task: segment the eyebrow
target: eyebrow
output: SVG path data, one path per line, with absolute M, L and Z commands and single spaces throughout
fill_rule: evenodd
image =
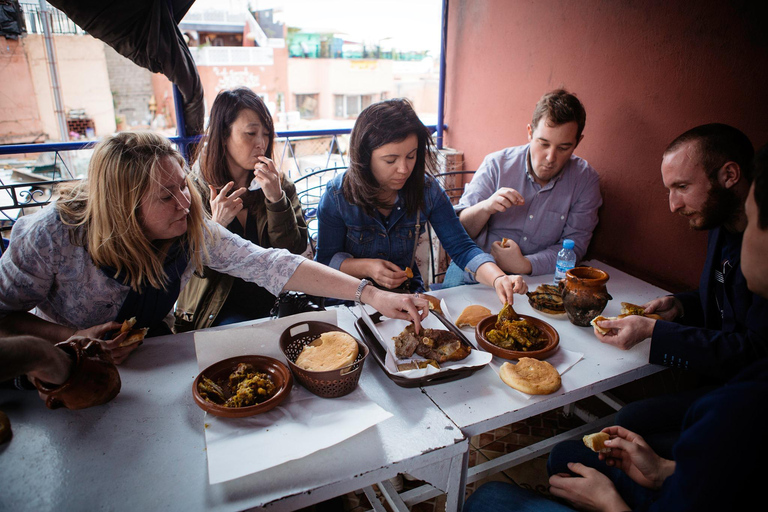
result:
M 558 144 L 558 146 L 571 146 L 575 143 L 571 142 L 568 142 L 564 143 Z M 542 137 L 537 137 L 537 140 L 549 143 L 551 143 L 549 140 Z
M 398 154 L 385 154 L 387 155 L 382 155 L 381 158 L 388 158 L 401 156 Z M 406 152 L 406 156 L 418 151 L 418 147 L 415 148 L 407 153 Z

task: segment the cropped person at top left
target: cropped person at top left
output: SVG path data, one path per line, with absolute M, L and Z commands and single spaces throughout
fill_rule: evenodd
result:
M 194 180 L 214 221 L 236 234 L 262 247 L 284 248 L 295 254 L 300 254 L 307 249 L 307 227 L 293 182 L 276 168 L 272 160 L 275 131 L 272 118 L 263 100 L 251 90 L 245 87 L 220 92 L 214 101 L 207 130 L 207 142 L 192 170 Z M 205 267 L 201 274 L 194 273 L 186 288 L 180 294 L 176 309 L 176 328 L 178 332 L 227 324 L 269 316 L 276 297 L 266 289 L 256 284 Z
M 459 221 L 446 194 L 432 175 L 437 167 L 430 134 L 406 99 L 392 99 L 371 105 L 360 114 L 351 133 L 349 153 L 350 162 L 349 169 L 329 183 L 318 207 L 318 240 L 316 260 L 358 278 L 372 278 L 381 288 L 412 292 L 424 291 L 424 284 L 413 257 L 419 237 L 429 222 L 449 255 L 457 265 L 474 275 L 477 281 L 494 288 L 500 301 L 512 303 L 514 293 L 526 293 L 527 287 L 521 276 L 505 274 L 496 264 L 491 256 L 483 252 L 469 237 Z M 409 267 L 413 274 L 410 278 L 407 271 Z
M 8 250 L 0 260 L 0 335 L 32 335 L 57 343 L 74 335 L 100 339 L 121 326 L 121 321 L 136 317 L 135 328 L 149 328 L 149 336 L 171 333 L 173 305 L 194 271 L 202 272 L 203 266 L 258 284 L 274 294 L 290 290 L 366 302 L 388 317 L 414 320 L 418 329 L 427 312 L 427 300 L 386 292 L 283 249 L 264 249 L 232 233 L 205 217 L 202 199 L 184 169 L 185 161 L 166 138 L 151 132 L 122 132 L 106 138 L 94 150 L 86 179 L 63 189 L 58 200 L 36 213 L 19 218 L 14 225 Z M 100 343 L 115 362 L 123 361 L 139 344 L 121 346 L 126 334 Z

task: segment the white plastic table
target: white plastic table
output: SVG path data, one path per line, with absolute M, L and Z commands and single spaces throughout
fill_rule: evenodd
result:
M 120 368 L 123 388 L 117 398 L 105 405 L 79 411 L 48 410 L 34 391 L 0 390 L 0 408 L 10 417 L 14 434 L 10 442 L 0 446 L 0 510 L 29 511 L 102 510 L 142 510 L 227 511 L 263 507 L 273 510 L 294 510 L 380 482 L 384 493 L 401 510 L 406 509 L 387 480 L 404 471 L 431 482 L 448 495 L 449 511 L 459 507 L 460 477 L 468 440 L 420 389 L 402 389 L 390 381 L 372 359 L 367 361 L 360 385 L 369 397 L 395 416 L 339 444 L 301 459 L 215 486 L 208 483 L 204 433 L 204 412 L 193 403 L 190 386 L 198 372 L 192 333 L 148 339 Z M 339 326 L 354 334 L 353 315 L 343 307 L 338 313 Z M 258 453 L 242 454 L 257 457 Z
M 650 340 L 644 341 L 627 351 L 599 342 L 594 335 L 592 327 L 579 327 L 570 323 L 566 316 L 552 316 L 537 312 L 529 304 L 526 296 L 517 296 L 514 307 L 519 314 L 535 316 L 551 324 L 559 333 L 561 347 L 574 352 L 584 353 L 584 358 L 562 375 L 562 389 L 551 395 L 527 397 L 508 387 L 489 365 L 468 378 L 435 386 L 424 387 L 424 391 L 447 416 L 469 437 L 501 427 L 572 403 L 589 396 L 598 396 L 618 409 L 621 404 L 613 402 L 604 392 L 620 385 L 663 370 L 662 366 L 648 364 Z M 613 415 L 469 469 L 465 462 L 464 485 L 548 452 L 557 442 L 599 430 L 612 421 Z M 602 315 L 613 317 L 620 313 L 621 301 L 642 304 L 667 292 L 600 262 L 591 261 L 584 263 L 605 270 L 611 276 L 606 286 L 612 298 Z M 498 313 L 500 306 L 494 290 L 482 285 L 471 285 L 435 291 L 430 294 L 445 300 L 451 313 L 457 316 L 467 304 L 481 304 Z M 530 290 L 543 283 L 551 283 L 553 275 L 525 278 Z M 465 331 L 468 337 L 474 342 L 474 332 Z M 504 360 L 495 358 L 499 364 Z

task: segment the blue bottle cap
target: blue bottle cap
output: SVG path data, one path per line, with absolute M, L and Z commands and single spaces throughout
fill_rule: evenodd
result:
M 563 247 L 567 249 L 573 249 L 575 245 L 574 241 L 570 239 L 565 239 L 563 242 Z

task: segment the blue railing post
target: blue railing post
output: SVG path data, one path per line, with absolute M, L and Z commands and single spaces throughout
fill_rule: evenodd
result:
M 440 64 L 439 85 L 437 123 L 437 131 L 436 144 L 438 150 L 443 148 L 444 113 L 446 58 L 447 32 L 448 8 L 449 0 L 443 0 L 442 15 L 441 19 L 442 23 L 441 38 Z

